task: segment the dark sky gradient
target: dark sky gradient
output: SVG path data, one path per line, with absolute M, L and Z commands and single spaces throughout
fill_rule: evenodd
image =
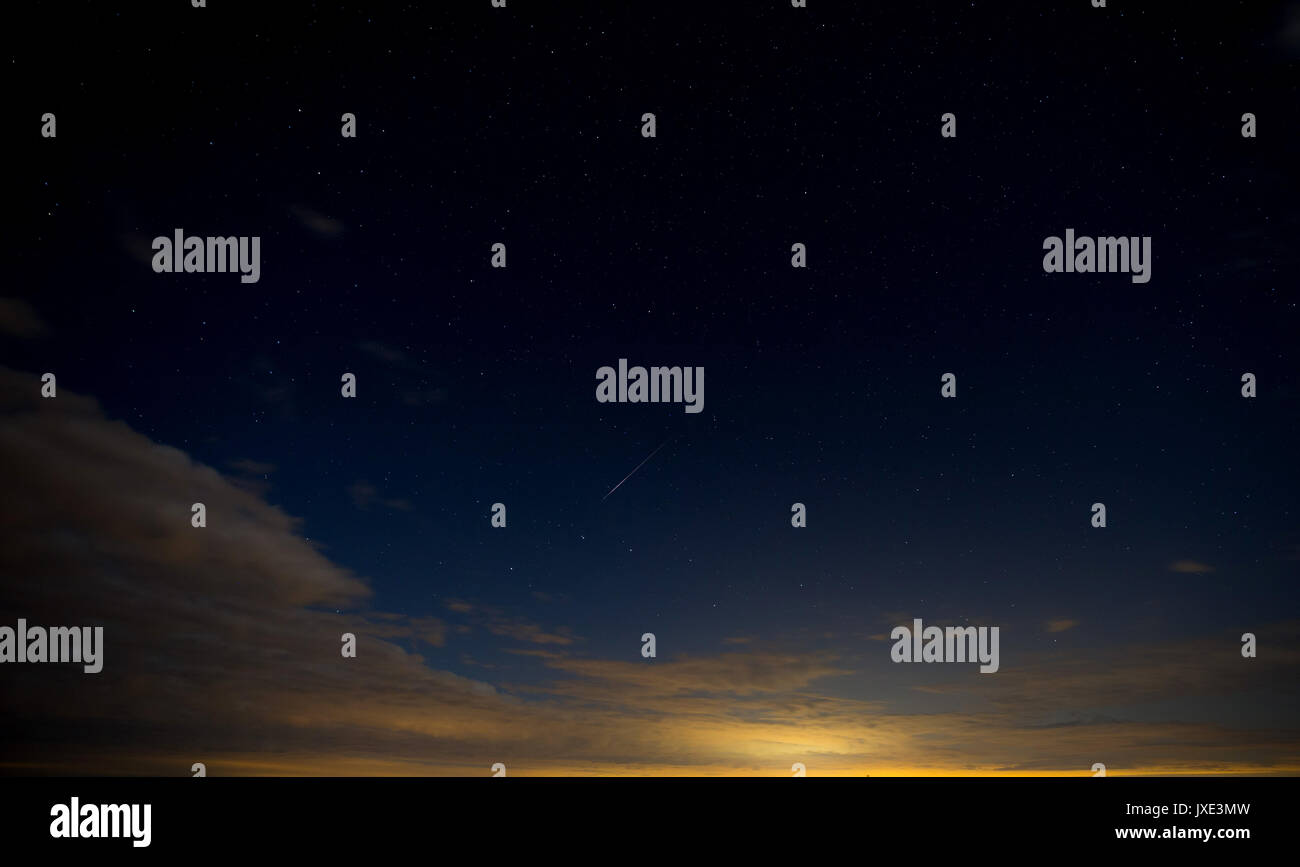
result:
M 1260 633 L 1261 658 L 1287 644 L 1287 665 L 1228 700 L 1212 689 L 1134 703 L 1118 694 L 1089 708 L 1026 707 L 1024 720 L 1156 720 L 1271 729 L 1282 745 L 1260 762 L 1282 771 L 1300 769 L 1296 667 L 1300 402 L 1296 364 L 1300 4 L 1061 3 L 720 3 L 681 12 L 657 3 L 366 4 L 276 4 L 276 13 L 214 1 L 207 10 L 180 4 L 58 4 L 24 24 L 7 66 L 17 88 L 9 285 L 46 323 L 41 337 L 6 336 L 0 362 L 24 375 L 56 370 L 61 390 L 97 398 L 105 415 L 253 489 L 301 523 L 295 531 L 374 590 L 363 609 L 446 622 L 442 645 L 392 638 L 430 666 L 538 702 L 557 672 L 513 643 L 584 660 L 639 662 L 640 633 L 657 633 L 661 664 L 756 648 L 831 657 L 843 672 L 817 691 L 923 715 L 981 705 L 986 682 L 1053 653 L 1104 668 L 1127 647 L 1209 641 L 1233 661 L 1241 631 Z M 967 666 L 892 666 L 880 635 L 909 621 L 1001 625 L 1003 674 L 983 679 Z M 247 286 L 230 274 L 153 274 L 148 242 L 179 227 L 198 235 L 261 235 L 262 280 Z M 619 361 L 704 367 L 704 409 L 595 402 L 595 370 Z M 1152 277 L 1042 273 L 1042 240 L 1070 228 L 1082 235 L 1152 235 Z M 954 768 L 947 754 L 918 752 L 899 765 Z M 35 135 L 41 112 L 58 114 L 57 140 Z M 791 243 L 808 244 L 810 268 L 789 268 Z M 341 372 L 357 373 L 359 398 L 339 398 Z M 940 374 L 958 375 L 958 399 L 939 399 Z M 487 266 L 495 241 L 509 245 L 507 270 Z M 358 138 L 339 137 L 339 114 L 357 114 Z M 667 445 L 606 500 L 605 493 L 662 443 Z M 1244 371 L 1259 376 L 1258 399 L 1239 396 Z M 508 529 L 488 525 L 494 501 L 508 505 Z M 808 504 L 809 527 L 789 527 L 794 501 Z M 658 138 L 640 137 L 642 112 L 657 113 Z M 1240 137 L 1244 111 L 1258 115 L 1259 138 Z M 939 137 L 945 111 L 957 114 L 958 138 Z M 1088 525 L 1095 501 L 1109 508 L 1104 531 Z M 937 687 L 957 682 L 970 691 L 960 702 Z M 1209 572 L 1175 572 L 1180 560 L 1212 566 Z

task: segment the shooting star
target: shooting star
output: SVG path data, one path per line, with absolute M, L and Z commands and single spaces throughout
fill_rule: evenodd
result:
M 661 449 L 671 440 L 671 438 L 663 443 L 653 451 L 622 480 L 611 489 L 602 499 L 603 502 L 633 475 Z

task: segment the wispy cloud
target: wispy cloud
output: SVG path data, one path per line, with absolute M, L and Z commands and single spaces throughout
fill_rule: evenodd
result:
M 393 386 L 404 405 L 414 407 L 435 406 L 448 400 L 451 391 L 444 385 L 432 384 L 430 380 L 438 378 L 431 372 L 407 350 L 380 341 L 366 340 L 356 345 L 363 352 L 403 372 L 405 381 Z
M 342 234 L 345 228 L 342 222 L 303 205 L 292 205 L 290 210 L 302 225 L 316 235 L 323 238 L 333 238 Z
M 1216 571 L 1213 566 L 1193 560 L 1180 560 L 1173 563 L 1168 567 L 1170 571 L 1181 573 L 1208 573 Z
M 574 644 L 583 640 L 565 626 L 549 629 L 522 617 L 508 616 L 498 608 L 450 598 L 444 602 L 448 610 L 464 616 L 475 626 L 485 629 L 492 635 L 526 643 L 564 646 Z
M 346 489 L 356 508 L 364 510 L 368 509 L 374 504 L 391 510 L 406 511 L 411 511 L 414 507 L 410 501 L 400 498 L 387 498 L 380 496 L 380 492 L 375 486 L 364 480 L 358 480 Z
M 252 475 L 266 475 L 272 473 L 275 469 L 275 465 L 270 463 L 258 461 L 250 459 L 237 459 L 229 462 L 228 466 L 241 473 Z
M 387 363 L 398 366 L 414 366 L 414 361 L 405 351 L 378 341 L 364 341 L 358 344 L 358 348 L 376 358 Z

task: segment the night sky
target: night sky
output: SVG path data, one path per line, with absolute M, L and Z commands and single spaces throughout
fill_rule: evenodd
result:
M 886 3 L 588 3 L 236 4 L 49 3 L 11 31 L 6 279 L 0 303 L 0 624 L 104 625 L 104 672 L 36 664 L 0 666 L 0 773 L 187 775 L 201 761 L 211 775 L 420 774 L 629 774 L 845 774 L 1071 774 L 1300 773 L 1297 283 L 1300 3 Z M 891 663 L 890 629 L 912 623 L 999 626 L 1002 669 Z M 150 242 L 179 228 L 197 236 L 261 236 L 261 276 L 153 273 Z M 1043 240 L 1066 232 L 1152 237 L 1152 275 L 1043 273 Z M 596 402 L 596 370 L 631 364 L 704 367 L 704 407 Z M 357 659 L 340 656 L 341 633 L 358 635 Z M 207 504 L 207 528 L 190 526 L 190 503 Z M 791 244 L 807 244 L 808 268 L 791 268 Z M 1241 633 L 1258 636 L 1258 657 L 1242 658 Z M 490 267 L 495 242 L 508 245 L 508 268 Z M 40 398 L 45 371 L 57 374 L 58 397 Z M 1242 398 L 1242 373 L 1256 374 L 1259 397 Z M 357 375 L 357 398 L 340 396 L 342 373 Z M 40 137 L 42 113 L 57 115 L 57 137 Z M 945 372 L 957 375 L 957 398 L 939 396 Z M 1257 115 L 1258 137 L 1242 137 L 1242 113 Z M 807 527 L 790 526 L 794 502 L 807 504 Z M 342 113 L 356 114 L 356 138 L 340 135 Z M 1091 526 L 1093 502 L 1107 505 L 1107 527 Z M 940 136 L 943 113 L 956 114 L 957 137 Z M 656 114 L 657 137 L 641 136 L 642 113 Z M 507 527 L 490 526 L 494 502 L 507 506 Z M 644 632 L 656 634 L 657 657 L 642 658 Z

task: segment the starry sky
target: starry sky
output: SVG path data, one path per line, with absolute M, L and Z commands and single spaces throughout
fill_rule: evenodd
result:
M 1297 295 L 1299 3 L 1225 2 L 1205 11 L 1087 3 L 716 3 L 706 9 L 645 3 L 276 4 L 275 12 L 215 0 L 202 10 L 184 4 L 59 3 L 18 25 L 7 68 L 12 90 L 8 284 L 0 304 L 1 623 L 104 624 L 104 673 L 31 665 L 0 668 L 0 773 L 174 774 L 205 760 L 211 774 L 484 774 L 497 761 L 513 775 L 624 774 L 830 774 L 1088 774 L 1095 761 L 1118 773 L 1294 773 L 1300 770 Z M 889 630 L 918 616 L 927 624 L 999 626 L 1002 669 L 890 663 Z M 150 241 L 180 227 L 188 234 L 261 236 L 261 278 L 152 272 Z M 1115 274 L 1044 274 L 1042 241 L 1065 232 L 1153 237 L 1150 283 Z M 619 362 L 705 368 L 704 409 L 595 401 L 596 369 Z M 58 398 L 38 397 L 44 371 L 58 374 Z M 359 636 L 357 659 L 340 657 L 340 633 Z M 1258 635 L 1258 658 L 1241 658 L 1240 634 Z M 794 242 L 808 245 L 808 269 L 789 267 Z M 56 113 L 57 138 L 39 137 L 42 113 Z M 508 245 L 508 268 L 489 267 L 495 242 Z M 1258 138 L 1240 136 L 1242 113 L 1257 114 Z M 957 375 L 957 399 L 939 397 L 943 373 Z M 808 527 L 790 527 L 793 502 L 807 504 Z M 1241 397 L 1242 373 L 1258 376 L 1258 398 Z M 342 373 L 356 373 L 357 398 L 340 397 Z M 189 526 L 195 501 L 207 504 L 208 527 Z M 343 112 L 357 115 L 357 138 L 339 135 Z M 642 633 L 656 633 L 657 658 L 641 657 Z M 957 138 L 940 137 L 943 113 L 957 115 Z M 1106 503 L 1107 527 L 1090 526 L 1092 503 Z M 642 113 L 656 113 L 657 137 L 641 137 Z M 489 525 L 494 502 L 507 506 L 507 528 Z

